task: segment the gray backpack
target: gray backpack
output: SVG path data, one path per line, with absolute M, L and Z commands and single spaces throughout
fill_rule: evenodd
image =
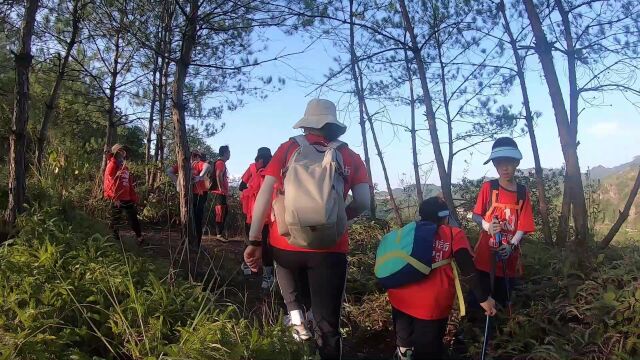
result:
M 340 141 L 333 141 L 327 146 L 311 145 L 302 134 L 293 138 L 300 146 L 291 157 L 283 171 L 284 186 L 283 191 L 278 193 L 273 203 L 274 214 L 280 234 L 288 238 L 289 244 L 302 248 L 318 250 L 330 248 L 336 244 L 347 229 L 347 220 L 344 197 L 343 160 L 338 148 L 347 145 Z

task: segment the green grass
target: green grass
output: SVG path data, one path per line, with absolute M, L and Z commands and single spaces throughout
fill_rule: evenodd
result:
M 145 259 L 130 253 L 84 224 L 90 220 L 77 213 L 67 215 L 59 207 L 32 211 L 21 219 L 19 236 L 0 249 L 0 359 L 121 359 L 187 358 L 192 359 L 299 359 L 303 351 L 280 323 L 272 324 L 241 316 L 241 306 L 218 296 L 220 289 L 203 289 L 200 285 L 165 276 L 167 267 L 161 268 Z

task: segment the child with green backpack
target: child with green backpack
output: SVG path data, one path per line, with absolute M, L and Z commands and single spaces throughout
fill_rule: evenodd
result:
M 449 225 L 449 211 L 445 202 L 437 197 L 432 197 L 422 202 L 419 209 L 420 221 L 413 222 L 384 236 L 377 250 L 375 273 L 380 284 L 386 288 L 391 305 L 397 348 L 395 359 L 442 359 L 444 354 L 443 340 L 447 326 L 447 322 L 457 291 L 460 301 L 462 298 L 454 262 L 465 277 L 469 278 L 471 287 L 488 317 L 496 314 L 495 302 L 489 295 L 489 289 L 478 282 L 468 239 L 461 229 Z M 461 312 L 464 316 L 464 305 L 461 301 Z

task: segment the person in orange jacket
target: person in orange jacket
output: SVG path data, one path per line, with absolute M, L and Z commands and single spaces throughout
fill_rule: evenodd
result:
M 133 179 L 126 163 L 127 154 L 124 148 L 121 144 L 115 144 L 107 156 L 108 160 L 103 179 L 103 184 L 104 198 L 111 202 L 111 216 L 109 226 L 113 233 L 115 239 L 120 240 L 118 226 L 123 211 L 125 212 L 129 223 L 136 235 L 138 245 L 143 245 L 144 241 L 142 234 L 141 226 L 138 217 L 136 204 L 138 201 L 138 197 L 135 191 Z

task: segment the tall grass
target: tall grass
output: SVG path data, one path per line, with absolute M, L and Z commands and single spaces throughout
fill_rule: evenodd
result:
M 67 214 L 59 208 L 52 207 L 43 209 L 33 209 L 19 220 L 21 231 L 18 237 L 0 248 L 0 359 L 91 359 L 95 357 L 109 359 L 155 359 L 159 358 L 202 359 L 297 359 L 302 357 L 302 348 L 291 340 L 287 330 L 279 323 L 273 325 L 241 317 L 241 307 L 219 296 L 221 289 L 213 289 L 176 279 L 172 285 L 162 280 L 164 272 L 151 262 L 126 251 L 88 226 L 91 220 L 80 213 Z

